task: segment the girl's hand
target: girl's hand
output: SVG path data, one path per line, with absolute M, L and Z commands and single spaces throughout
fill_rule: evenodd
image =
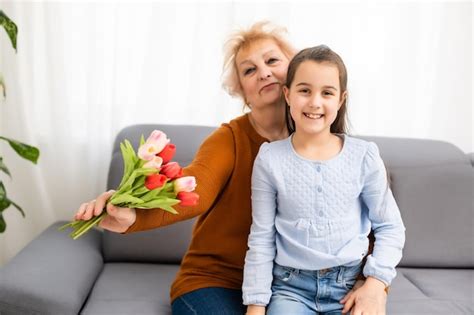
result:
M 250 305 L 247 307 L 247 311 L 245 315 L 265 315 L 265 308 L 264 306 L 256 305 Z
M 107 204 L 106 210 L 108 215 L 104 217 L 99 224 L 100 227 L 113 232 L 121 233 L 126 231 L 136 220 L 136 209 L 117 207 L 111 204 Z M 100 195 L 94 200 L 82 204 L 76 213 L 74 217 L 75 220 L 89 220 L 94 216 L 99 216 L 102 212 L 108 200 L 115 192 L 113 189 Z
M 339 302 L 345 305 L 341 313 L 345 314 L 351 310 L 351 315 L 386 315 L 386 304 L 387 294 L 385 291 L 385 284 L 382 282 L 372 277 L 368 277 L 365 281 L 361 280 L 357 281 L 352 290 Z

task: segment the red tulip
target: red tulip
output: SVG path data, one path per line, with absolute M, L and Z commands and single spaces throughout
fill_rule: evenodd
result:
M 170 143 L 166 145 L 161 152 L 157 153 L 156 156 L 158 156 L 162 158 L 163 160 L 163 164 L 167 164 L 170 160 L 171 161 L 176 151 L 176 146 L 173 144 Z
M 171 179 L 177 178 L 182 176 L 182 169 L 177 162 L 170 162 L 161 167 L 160 173 Z
M 191 192 L 186 192 L 182 191 L 177 194 L 177 198 L 181 201 L 179 205 L 184 206 L 196 206 L 199 200 L 199 196 L 197 193 Z
M 167 178 L 165 175 L 159 174 L 154 174 L 147 176 L 145 180 L 145 187 L 150 190 L 161 188 L 166 182 Z

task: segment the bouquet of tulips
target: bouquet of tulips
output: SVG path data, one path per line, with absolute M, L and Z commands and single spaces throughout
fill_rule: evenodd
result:
M 194 191 L 196 184 L 195 178 L 191 176 L 182 177 L 182 169 L 177 162 L 171 162 L 176 150 L 176 148 L 162 131 L 154 130 L 145 142 L 142 134 L 137 155 L 128 139 L 120 144 L 124 165 L 124 173 L 120 184 L 108 202 L 118 207 L 148 209 L 159 208 L 177 215 L 176 210 L 171 206 L 179 204 L 183 206 L 195 206 L 200 198 Z M 102 214 L 86 221 L 82 220 L 75 220 L 59 228 L 60 231 L 71 226 L 74 230 L 70 235 L 73 239 L 77 239 L 101 221 L 108 213 L 104 210 Z

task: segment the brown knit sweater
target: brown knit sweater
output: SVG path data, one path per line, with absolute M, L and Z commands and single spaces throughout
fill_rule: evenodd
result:
M 199 204 L 194 207 L 174 207 L 180 213 L 176 215 L 159 209 L 144 210 L 138 208 L 136 221 L 125 233 L 129 233 L 157 228 L 200 215 L 194 227 L 191 244 L 181 263 L 181 267 L 171 288 L 171 300 L 196 289 L 210 287 L 219 287 L 235 289 L 241 289 L 243 278 L 243 269 L 251 223 L 251 175 L 254 161 L 262 143 L 268 140 L 259 135 L 251 125 L 246 114 L 224 124 L 210 135 L 200 147 L 192 163 L 183 170 L 185 176 L 195 176 L 197 184 L 196 191 L 200 197 Z
M 171 288 L 171 300 L 196 289 L 208 287 L 219 287 L 240 289 L 243 281 L 243 268 L 251 222 L 251 176 L 254 160 L 262 143 L 267 141 L 254 130 L 248 119 L 248 115 L 243 115 L 223 125 L 211 134 L 200 147 L 192 163 L 184 169 L 184 175 L 195 176 L 197 184 L 196 191 L 200 196 L 199 206 L 191 207 L 175 207 L 179 214 L 175 215 L 159 209 L 147 210 L 137 209 L 137 216 L 136 221 L 125 233 L 147 230 L 167 225 L 200 215 L 194 227 L 192 242 L 181 264 L 180 270 Z

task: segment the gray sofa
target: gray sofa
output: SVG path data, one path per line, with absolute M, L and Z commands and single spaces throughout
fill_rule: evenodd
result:
M 54 223 L 0 270 L 0 314 L 170 314 L 169 297 L 169 287 L 178 269 L 180 260 L 188 245 L 194 220 L 190 220 L 152 231 L 123 235 L 95 230 L 76 241 L 71 240 L 65 232 L 58 232 L 57 228 L 65 222 Z M 363 137 L 377 142 L 390 174 L 392 189 L 400 207 L 406 228 L 406 244 L 403 258 L 398 269 L 398 275 L 392 285 L 388 299 L 387 314 L 473 314 L 473 268 L 474 264 L 473 237 L 473 165 L 472 156 L 467 155 L 452 144 L 439 141 L 374 137 Z M 208 127 L 156 125 L 137 125 L 126 128 L 120 132 L 115 142 L 108 180 L 108 188 L 116 187 L 122 175 L 122 163 L 118 143 L 127 137 L 136 145 L 141 134 L 147 135 L 153 129 L 160 129 L 167 133 L 177 146 L 176 160 L 183 165 L 189 164 L 200 143 L 214 128 Z

